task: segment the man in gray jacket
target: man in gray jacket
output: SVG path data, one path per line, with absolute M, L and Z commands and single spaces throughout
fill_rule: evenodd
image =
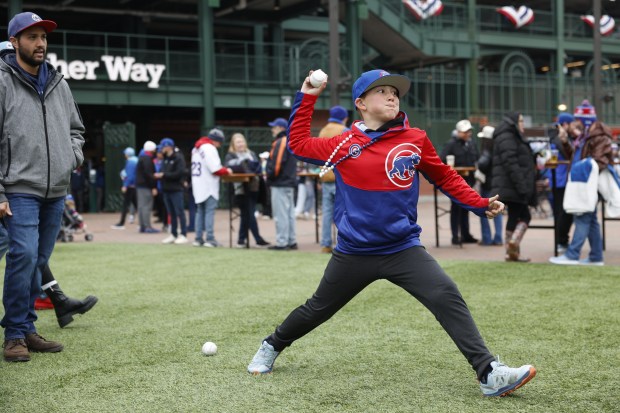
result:
M 41 269 L 46 265 L 53 250 L 59 229 L 71 173 L 83 161 L 84 125 L 66 80 L 45 59 L 47 51 L 47 35 L 57 27 L 55 22 L 42 19 L 34 13 L 24 12 L 14 16 L 8 25 L 8 36 L 14 50 L 0 51 L 0 224 L 6 227 L 10 240 L 9 253 L 7 254 L 3 296 L 4 314 L 0 324 L 4 329 L 4 360 L 9 361 L 30 361 L 29 352 L 57 352 L 63 349 L 62 344 L 46 340 L 37 334 L 34 324 L 37 318 L 34 308 L 34 301 L 40 290 L 37 268 Z

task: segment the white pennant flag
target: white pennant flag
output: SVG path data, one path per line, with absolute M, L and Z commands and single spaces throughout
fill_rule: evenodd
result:
M 505 6 L 495 10 L 499 13 L 506 17 L 517 29 L 531 23 L 534 19 L 534 13 L 532 9 L 525 6 L 520 6 L 517 10 L 512 6 Z
M 602 15 L 600 23 L 600 31 L 601 35 L 606 36 L 612 33 L 614 29 L 615 25 L 615 21 L 612 17 L 607 15 Z M 591 27 L 594 28 L 594 15 L 583 15 L 579 18 Z
M 439 15 L 442 11 L 444 6 L 441 1 L 437 0 L 403 0 L 403 2 L 408 9 L 415 15 L 418 20 L 423 20 L 429 17 L 435 16 Z

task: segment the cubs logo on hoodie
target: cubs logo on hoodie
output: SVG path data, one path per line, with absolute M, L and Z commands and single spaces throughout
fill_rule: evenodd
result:
M 395 185 L 401 188 L 407 188 L 412 185 L 415 174 L 416 166 L 420 163 L 421 157 L 421 150 L 413 144 L 409 143 L 403 143 L 393 148 L 387 155 L 385 163 L 385 170 L 390 181 Z

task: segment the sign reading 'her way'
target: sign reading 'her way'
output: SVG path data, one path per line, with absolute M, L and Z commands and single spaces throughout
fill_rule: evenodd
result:
M 48 62 L 51 64 L 68 79 L 81 80 L 97 80 L 97 76 L 96 69 L 100 68 L 102 62 L 103 62 L 109 81 L 133 82 L 138 83 L 147 83 L 147 87 L 152 88 L 159 88 L 159 82 L 166 66 L 162 64 L 150 64 L 138 63 L 134 57 L 128 56 L 118 56 L 102 55 L 99 61 L 75 60 L 68 62 L 58 58 L 55 53 L 48 53 Z

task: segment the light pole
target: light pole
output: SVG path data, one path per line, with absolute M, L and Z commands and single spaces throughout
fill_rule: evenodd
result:
M 601 39 L 600 27 L 601 13 L 601 0 L 594 0 L 593 3 L 594 25 L 593 47 L 594 55 L 593 53 L 594 62 L 593 66 L 594 70 L 593 77 L 593 105 L 597 108 L 602 101 L 601 96 L 602 96 L 601 89 L 601 70 L 602 62 Z
M 329 71 L 329 78 L 331 86 L 330 93 L 330 105 L 334 106 L 339 104 L 339 88 L 340 84 L 339 61 L 340 52 L 339 43 L 339 7 L 338 0 L 329 0 Z

